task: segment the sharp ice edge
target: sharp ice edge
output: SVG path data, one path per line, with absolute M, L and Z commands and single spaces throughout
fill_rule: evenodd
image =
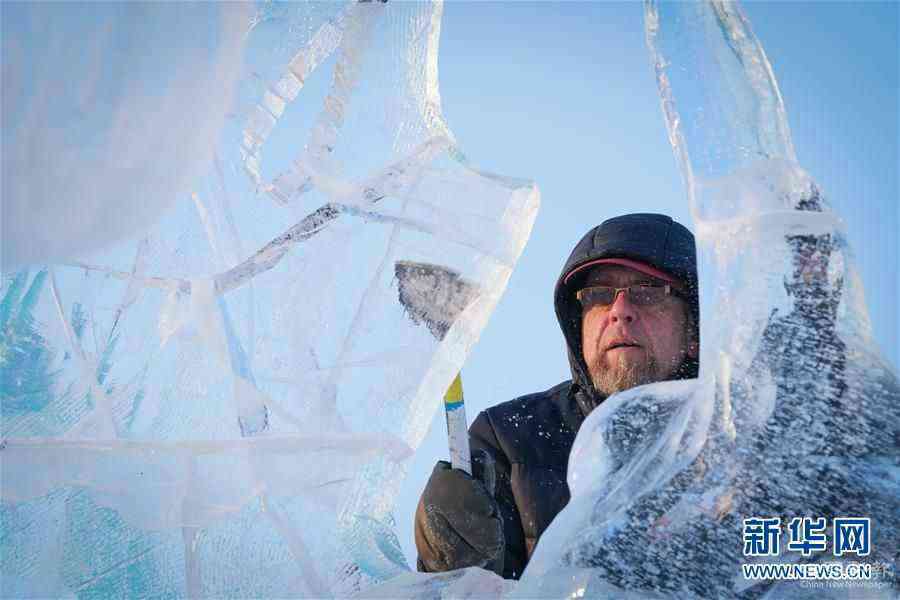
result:
M 338 136 L 344 121 L 344 112 L 360 76 L 360 62 L 370 43 L 372 30 L 383 9 L 380 3 L 354 3 L 350 5 L 345 25 L 346 33 L 341 37 L 339 48 L 340 54 L 334 71 L 335 75 L 331 91 L 324 101 L 323 106 L 311 131 L 309 140 L 303 152 L 294 160 L 295 168 L 276 177 L 271 184 L 262 187 L 278 204 L 286 204 L 311 189 L 312 176 L 305 170 L 307 165 L 319 173 L 333 173 L 335 167 L 331 164 L 330 156 L 338 141 Z
M 759 145 L 767 150 L 767 158 L 782 158 L 793 163 L 797 161 L 783 100 L 773 70 L 761 44 L 751 31 L 749 22 L 739 4 L 717 0 L 711 3 L 731 49 L 738 56 L 748 83 L 756 93 L 762 107 L 758 112 L 757 128 Z
M 245 153 L 244 166 L 245 171 L 257 185 L 263 187 L 259 164 L 261 160 L 261 149 L 287 105 L 293 102 L 303 87 L 306 80 L 341 44 L 346 17 L 353 5 L 349 4 L 335 21 L 326 21 L 312 37 L 305 46 L 298 51 L 290 61 L 282 78 L 266 91 L 283 101 L 282 109 L 273 111 L 268 106 L 256 105 L 256 117 L 250 117 L 244 131 L 243 149 Z M 266 115 L 271 116 L 271 124 L 262 125 L 266 120 Z M 283 202 L 279 195 L 275 195 L 276 201 Z

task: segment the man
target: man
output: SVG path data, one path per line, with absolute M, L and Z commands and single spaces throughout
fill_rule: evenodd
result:
M 650 382 L 696 377 L 698 364 L 698 309 L 695 241 L 688 229 L 662 214 L 631 214 L 607 220 L 587 233 L 573 250 L 555 287 L 555 310 L 567 344 L 572 378 L 548 390 L 498 405 L 481 413 L 470 427 L 474 478 L 439 461 L 425 489 L 416 512 L 415 529 L 419 571 L 434 572 L 479 565 L 508 578 L 519 578 L 542 533 L 570 499 L 566 478 L 568 457 L 576 435 L 585 417 L 611 394 Z

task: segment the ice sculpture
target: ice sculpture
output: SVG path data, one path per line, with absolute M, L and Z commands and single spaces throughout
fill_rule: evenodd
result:
M 408 570 L 394 535 L 391 508 L 409 455 L 424 435 L 436 408 L 494 307 L 530 232 L 540 198 L 534 184 L 477 171 L 467 164 L 442 118 L 436 71 L 441 3 L 262 3 L 248 11 L 239 5 L 110 5 L 98 13 L 50 5 L 20 5 L 4 10 L 4 64 L 4 94 L 13 71 L 30 90 L 19 107 L 36 146 L 19 146 L 20 134 L 4 131 L 3 150 L 26 167 L 10 179 L 4 162 L 4 195 L 25 225 L 13 263 L 29 267 L 4 273 L 0 302 L 0 388 L 2 408 L 0 545 L 3 597 L 343 597 Z M 60 48 L 78 57 L 93 47 L 99 59 L 69 65 L 63 98 L 43 86 L 49 65 L 31 77 L 22 56 L 59 57 Z M 212 49 L 205 68 L 171 59 L 170 53 L 197 46 Z M 212 44 L 192 33 L 200 24 L 224 24 Z M 46 124 L 35 112 L 47 101 L 62 111 Z M 43 193 L 35 211 L 23 211 L 25 189 Z M 65 236 L 65 243 L 29 253 L 26 236 L 40 246 Z M 197 77 L 179 89 L 183 66 Z M 132 108 L 159 101 L 158 112 Z M 127 41 L 130 52 L 106 53 Z M 80 219 L 70 228 L 66 206 Z M 63 175 L 44 168 L 66 164 Z M 49 164 L 33 158 L 48 152 Z
M 150 3 L 128 7 L 107 3 L 86 7 L 73 3 L 42 3 L 26 7 L 24 2 L 3 4 L 2 143 L 2 269 L 6 273 L 23 264 L 64 260 L 146 229 L 202 174 L 221 132 L 240 70 L 240 53 L 250 14 L 247 8 L 185 2 L 173 7 Z
M 867 597 L 897 597 L 900 542 L 900 387 L 895 374 L 874 351 L 860 283 L 839 217 L 830 210 L 818 185 L 798 165 L 781 97 L 768 60 L 738 5 L 730 2 L 668 3 L 647 2 L 645 25 L 670 139 L 685 180 L 698 241 L 701 289 L 701 371 L 699 380 L 648 385 L 611 397 L 585 420 L 570 456 L 568 479 L 573 498 L 542 538 L 513 597 L 642 597 L 767 598 L 845 596 L 848 588 L 805 587 L 795 581 L 753 580 L 742 575 L 741 564 L 865 562 L 888 577 L 861 591 Z M 745 546 L 744 519 L 778 517 L 784 529 L 780 555 L 758 557 Z M 870 552 L 835 557 L 833 517 L 871 518 Z M 790 522 L 804 517 L 821 518 L 824 549 L 811 534 L 808 547 L 790 546 Z
M 503 597 L 515 588 L 516 581 L 504 579 L 492 572 L 478 567 L 472 567 L 441 573 L 404 573 L 378 585 L 367 588 L 359 597 L 367 599 L 379 599 L 390 600 L 403 599 L 470 600 L 493 599 Z

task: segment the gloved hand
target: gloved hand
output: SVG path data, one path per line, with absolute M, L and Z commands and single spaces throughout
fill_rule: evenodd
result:
M 461 470 L 451 468 L 449 463 L 441 460 L 437 463 L 421 497 L 415 516 L 415 539 L 419 560 L 419 571 L 440 572 L 473 566 L 478 566 L 502 575 L 503 569 L 504 545 L 503 525 L 497 502 L 494 498 L 496 478 L 493 458 L 484 449 L 473 453 L 473 477 Z

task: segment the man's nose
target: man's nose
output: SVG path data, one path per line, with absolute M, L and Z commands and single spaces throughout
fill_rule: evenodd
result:
M 637 313 L 634 306 L 631 302 L 628 293 L 623 290 L 617 293 L 609 313 L 611 322 L 615 323 L 621 320 L 627 323 L 633 322 L 637 317 Z

